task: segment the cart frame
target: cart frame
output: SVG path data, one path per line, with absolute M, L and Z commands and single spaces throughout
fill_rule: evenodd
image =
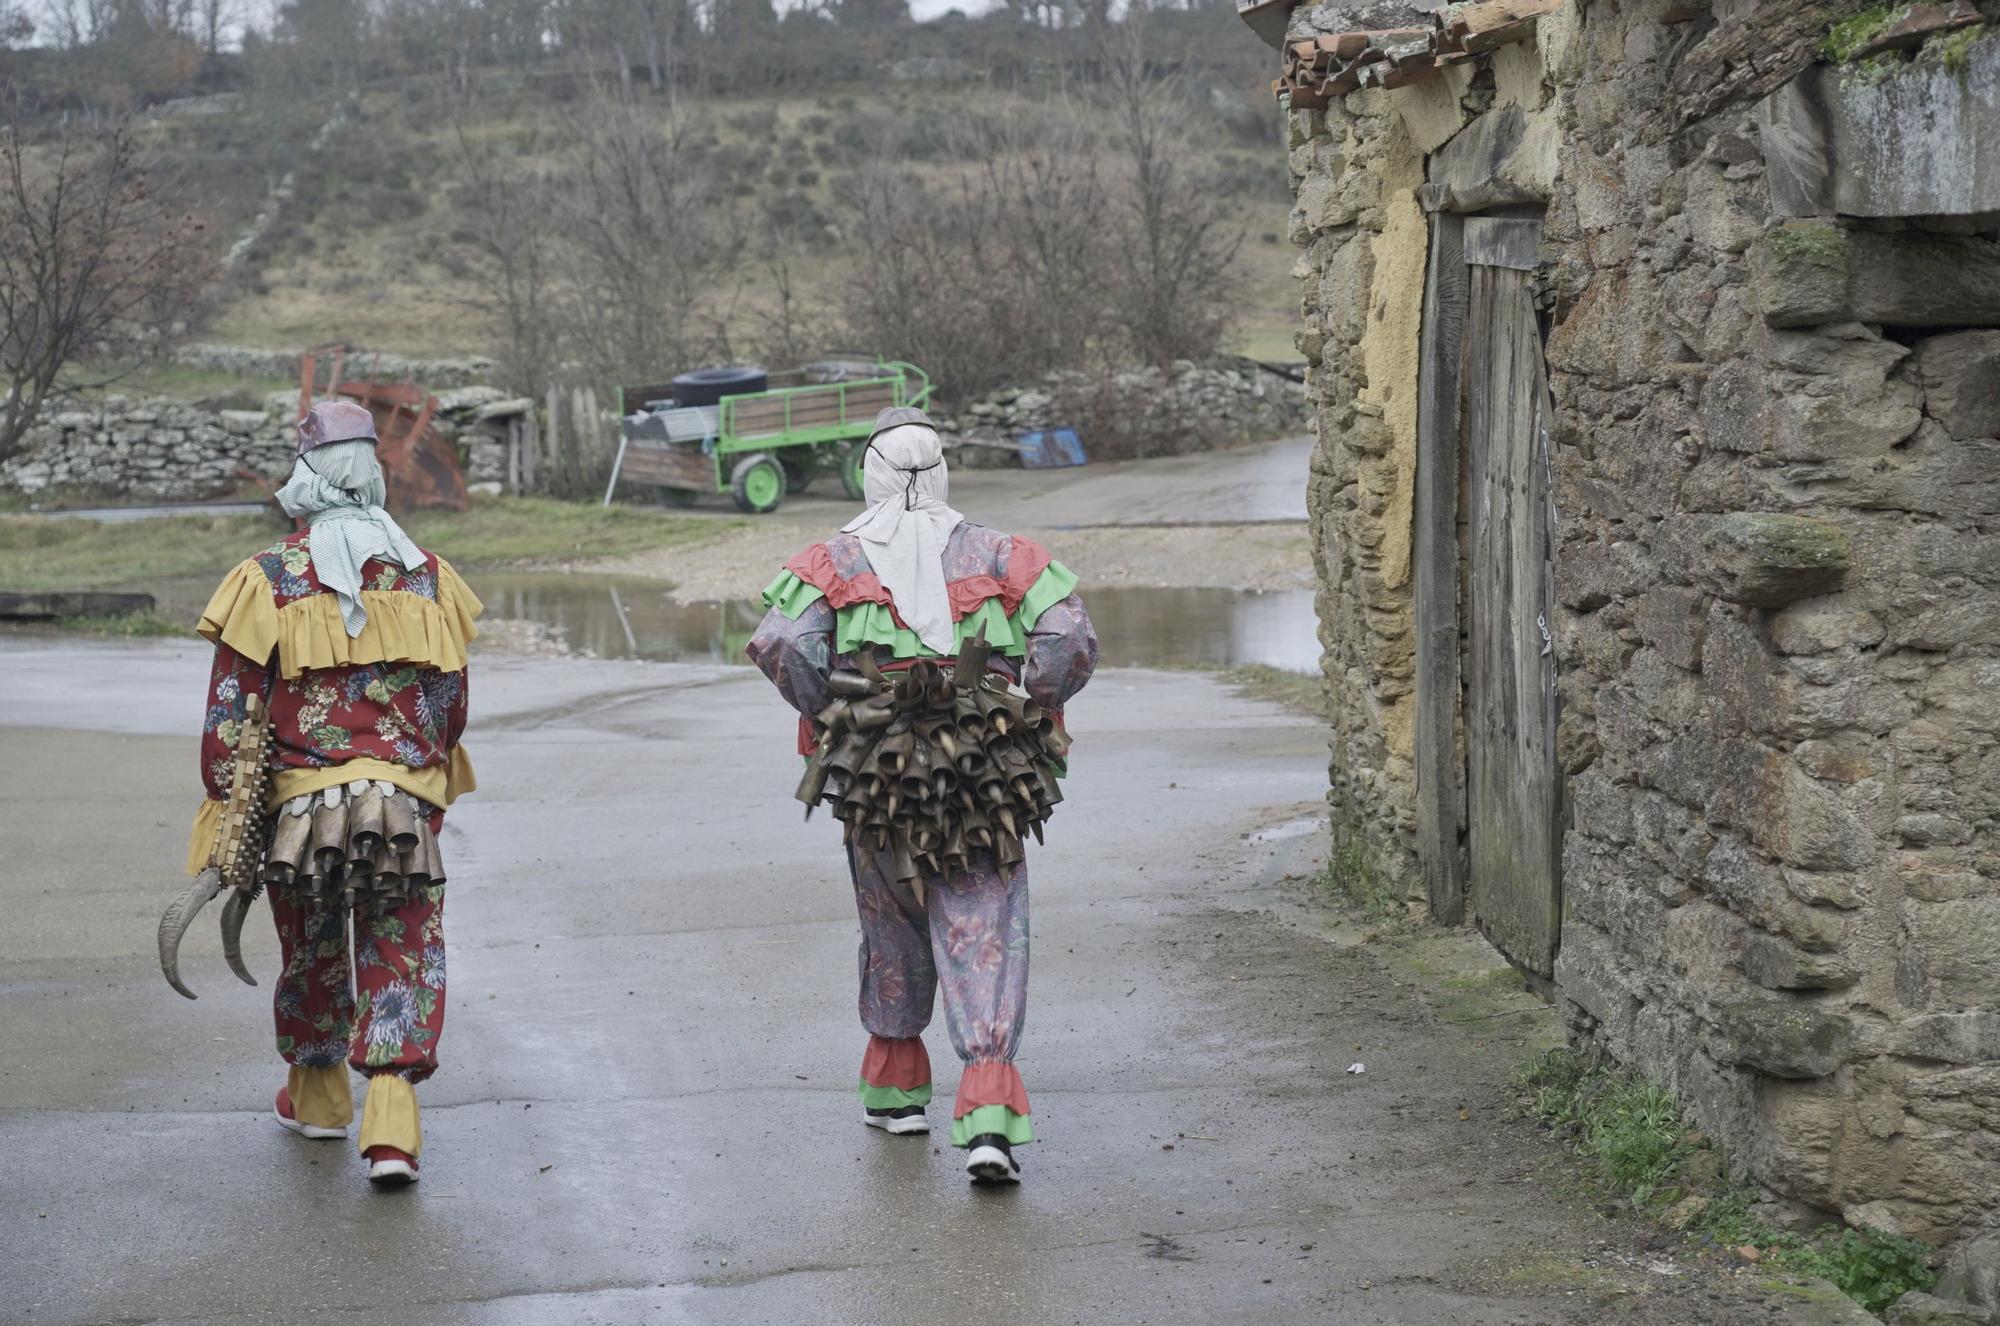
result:
M 878 359 L 870 376 L 820 383 L 803 383 L 804 369 L 772 375 L 770 381 L 792 383 L 723 398 L 715 405 L 674 409 L 669 437 L 639 436 L 643 406 L 672 392 L 661 384 L 619 387 L 621 439 L 603 501 L 608 505 L 620 479 L 655 485 L 673 500 L 690 501 L 703 492 L 733 492 L 741 510 L 758 513 L 775 510 L 786 493 L 828 473 L 840 473 L 851 494 L 858 485 L 859 457 L 847 444 L 868 437 L 882 408 L 925 405 L 933 390 L 928 374 L 910 363 Z

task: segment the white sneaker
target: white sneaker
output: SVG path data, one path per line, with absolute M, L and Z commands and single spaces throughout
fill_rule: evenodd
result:
M 274 1117 L 281 1126 L 303 1137 L 316 1140 L 345 1138 L 348 1134 L 347 1127 L 325 1127 L 301 1122 L 292 1115 L 288 1089 L 280 1087 L 274 1107 Z
M 369 1148 L 367 1176 L 370 1182 L 381 1188 L 401 1187 L 418 1182 L 419 1170 L 416 1160 L 399 1150 L 385 1146 Z
M 973 1183 L 982 1185 L 1013 1184 L 1020 1182 L 1020 1166 L 1012 1156 L 1010 1147 L 1005 1138 L 997 1134 L 985 1134 L 971 1140 L 964 1168 Z
M 927 1134 L 931 1129 L 923 1106 L 914 1104 L 892 1109 L 865 1109 L 863 1121 L 865 1125 L 896 1135 Z

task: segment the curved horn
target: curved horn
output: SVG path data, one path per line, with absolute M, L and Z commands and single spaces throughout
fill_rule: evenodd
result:
M 190 999 L 198 998 L 181 980 L 178 971 L 178 951 L 181 940 L 198 911 L 218 894 L 223 886 L 219 870 L 209 867 L 196 876 L 185 891 L 163 912 L 158 931 L 158 945 L 162 971 L 167 981 L 178 993 Z
M 247 985 L 256 986 L 257 982 L 244 963 L 241 944 L 241 930 L 250 905 L 255 899 L 255 892 L 234 889 L 224 907 L 221 917 L 221 933 L 224 956 L 232 972 Z

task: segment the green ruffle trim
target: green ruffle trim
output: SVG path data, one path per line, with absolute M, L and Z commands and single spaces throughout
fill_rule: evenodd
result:
M 1060 563 L 1052 561 L 1028 590 L 1018 611 L 1009 618 L 997 599 L 989 599 L 955 626 L 959 645 L 975 637 L 982 628 L 994 651 L 1017 659 L 1024 658 L 1028 633 L 1044 611 L 1071 595 L 1078 579 Z M 837 610 L 833 652 L 850 655 L 866 645 L 889 646 L 896 658 L 939 657 L 913 632 L 897 625 L 887 605 L 868 603 Z M 824 594 L 789 571 L 780 573 L 763 593 L 763 602 L 793 620 Z
M 1012 1147 L 1033 1142 L 1032 1116 L 1015 1113 L 1006 1105 L 993 1104 L 979 1107 L 953 1122 L 951 1145 L 961 1149 L 969 1147 L 972 1138 L 990 1133 L 1003 1135 Z
M 806 608 L 824 596 L 822 591 L 802 580 L 793 572 L 782 570 L 762 592 L 762 601 L 765 607 L 779 609 L 788 619 L 796 621 Z
M 933 1086 L 928 1084 L 914 1090 L 908 1090 L 872 1085 L 864 1079 L 859 1079 L 858 1094 L 865 1109 L 896 1109 L 912 1105 L 927 1105 L 933 1097 Z

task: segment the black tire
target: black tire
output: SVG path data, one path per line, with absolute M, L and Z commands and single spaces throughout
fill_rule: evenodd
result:
M 787 495 L 805 492 L 816 476 L 816 470 L 809 456 L 803 455 L 796 457 L 786 452 L 780 452 L 777 456 L 787 478 Z
M 758 393 L 768 389 L 768 375 L 764 369 L 754 366 L 730 366 L 702 369 L 681 374 L 672 379 L 676 404 L 685 407 L 714 405 L 725 397 Z
M 863 471 L 867 446 L 866 441 L 856 441 L 843 454 L 840 465 L 840 475 L 843 491 L 848 498 L 858 501 L 865 499 L 865 485 Z
M 731 473 L 731 492 L 738 509 L 748 514 L 766 514 L 776 510 L 782 503 L 786 488 L 785 472 L 779 460 L 769 453 L 754 453 L 737 462 Z
M 657 488 L 660 502 L 665 506 L 683 508 L 695 506 L 700 494 L 693 490 L 662 485 Z

